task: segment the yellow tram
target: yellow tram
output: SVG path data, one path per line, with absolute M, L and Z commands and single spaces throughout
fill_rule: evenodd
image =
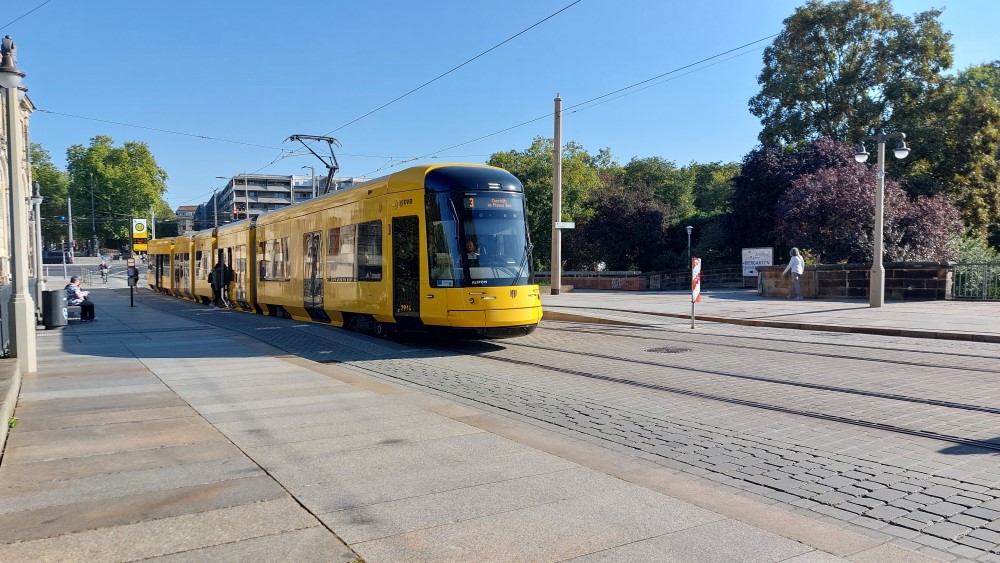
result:
M 542 317 L 539 289 L 534 280 L 522 185 L 510 172 L 486 165 L 439 164 L 415 167 L 256 217 L 171 239 L 155 239 L 149 242 L 150 286 L 167 294 L 208 303 L 212 299 L 207 277 L 213 268 L 231 268 L 231 282 L 225 288 L 226 301 L 232 309 L 322 323 L 384 335 L 396 331 L 449 330 L 492 339 L 531 333 Z

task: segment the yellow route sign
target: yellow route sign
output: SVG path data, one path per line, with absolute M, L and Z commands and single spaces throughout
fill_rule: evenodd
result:
M 146 219 L 132 219 L 132 248 L 133 252 L 147 252 L 147 245 L 148 235 Z

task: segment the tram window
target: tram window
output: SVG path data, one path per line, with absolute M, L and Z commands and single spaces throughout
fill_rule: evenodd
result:
M 326 269 L 328 281 L 356 281 L 355 269 L 356 231 L 355 225 L 346 225 L 348 226 L 336 227 L 328 230 L 327 235 Z
M 322 279 L 322 263 L 320 259 L 322 232 L 310 232 L 303 235 L 303 261 L 304 269 L 303 278 L 317 280 Z
M 382 277 L 382 223 L 380 219 L 358 225 L 358 280 L 363 281 L 381 281 Z
M 453 287 L 456 279 L 461 279 L 460 265 L 456 263 L 448 243 L 456 239 L 456 223 L 452 221 L 436 221 L 429 224 L 428 231 L 428 241 L 429 251 L 427 255 L 429 260 L 430 282 L 431 287 Z
M 196 271 L 195 278 L 201 280 L 199 279 L 204 279 L 203 268 L 203 251 L 198 250 L 200 251 L 196 251 Z
M 289 278 L 289 267 L 288 236 L 283 238 L 264 241 L 263 245 L 264 249 L 263 254 L 264 258 L 261 262 L 261 279 L 276 281 L 287 281 Z

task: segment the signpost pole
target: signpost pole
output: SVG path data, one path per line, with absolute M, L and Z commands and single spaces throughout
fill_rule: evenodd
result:
M 700 288 L 701 266 L 701 258 L 693 258 L 692 263 L 692 288 L 691 311 L 691 329 L 695 329 L 695 303 L 700 301 Z
M 128 282 L 130 290 L 130 307 L 134 307 L 134 293 L 136 281 L 137 278 L 132 275 L 135 269 L 135 258 L 129 258 L 127 262 L 127 272 Z

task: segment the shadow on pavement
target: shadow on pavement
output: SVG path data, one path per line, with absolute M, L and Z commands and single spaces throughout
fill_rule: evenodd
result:
M 175 358 L 179 359 L 267 357 L 275 354 L 275 350 L 323 363 L 461 356 L 486 353 L 502 349 L 503 345 L 492 341 L 467 340 L 431 334 L 405 334 L 386 340 L 332 326 L 222 309 L 171 297 L 145 289 L 130 296 L 128 289 L 109 289 L 93 288 L 97 322 L 72 321 L 61 329 L 49 330 L 39 327 L 38 336 L 42 342 L 51 335 L 59 335 L 64 351 L 85 356 L 132 358 Z

